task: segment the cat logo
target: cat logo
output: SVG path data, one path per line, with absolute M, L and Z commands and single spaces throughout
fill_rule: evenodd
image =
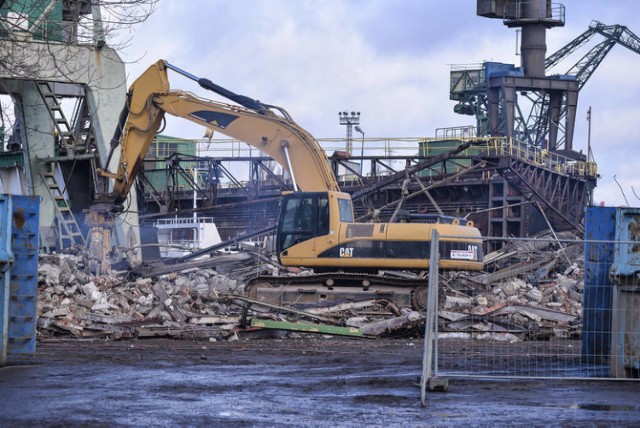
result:
M 339 256 L 342 257 L 348 258 L 353 257 L 353 252 L 354 248 L 340 248 L 339 252 Z

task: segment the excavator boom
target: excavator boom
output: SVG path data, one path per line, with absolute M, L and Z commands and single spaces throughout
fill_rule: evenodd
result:
M 113 140 L 120 141 L 121 153 L 116 173 L 102 173 L 115 179 L 113 190 L 103 202 L 123 203 L 126 199 L 154 137 L 161 126 L 165 113 L 186 119 L 257 148 L 275 160 L 291 175 L 296 190 L 311 191 L 340 191 L 337 182 L 330 168 L 324 151 L 313 137 L 288 116 L 279 115 L 267 106 L 249 98 L 237 95 L 205 79 L 197 79 L 201 86 L 238 101 L 251 108 L 222 103 L 201 98 L 187 92 L 170 90 L 167 72 L 168 68 L 180 70 L 163 61 L 158 61 L 141 75 L 132 85 L 129 91 L 129 101 L 122 117 L 121 134 Z M 285 111 L 278 108 L 278 112 Z

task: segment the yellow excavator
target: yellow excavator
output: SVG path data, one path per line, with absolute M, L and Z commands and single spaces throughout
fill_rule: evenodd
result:
M 413 297 L 415 287 L 425 285 L 425 280 L 406 280 L 399 276 L 388 278 L 378 275 L 379 270 L 400 271 L 426 271 L 429 267 L 431 233 L 434 228 L 440 233 L 439 254 L 441 268 L 457 270 L 479 270 L 483 267 L 481 234 L 470 221 L 443 217 L 432 223 L 355 223 L 351 196 L 340 190 L 325 153 L 313 136 L 294 122 L 285 110 L 232 92 L 204 78 L 199 78 L 162 60 L 149 67 L 130 87 L 112 147 L 120 146 L 121 152 L 116 173 L 100 170 L 101 175 L 114 179 L 113 190 L 96 198 L 96 204 L 88 211 L 87 222 L 94 237 L 93 259 L 105 259 L 105 251 L 109 248 L 107 231 L 114 213 L 120 209 L 127 197 L 154 137 L 160 128 L 165 114 L 186 119 L 257 148 L 278 162 L 290 175 L 294 190 L 283 196 L 275 241 L 279 261 L 283 266 L 312 268 L 316 275 L 256 278 L 248 287 L 251 296 L 274 303 L 285 303 L 386 296 L 403 305 L 423 306 L 425 297 Z M 223 96 L 240 105 L 227 104 L 201 98 L 184 91 L 170 89 L 167 70 L 172 70 L 197 82 L 203 88 Z

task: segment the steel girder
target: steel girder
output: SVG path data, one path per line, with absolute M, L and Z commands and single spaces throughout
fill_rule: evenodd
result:
M 513 158 L 502 158 L 498 168 L 499 172 L 512 186 L 518 190 L 525 199 L 540 204 L 540 209 L 544 209 L 551 224 L 557 230 L 564 230 L 571 229 L 582 231 L 583 208 L 591 198 L 591 193 L 594 187 L 594 183 L 582 177 L 560 174 L 529 164 Z

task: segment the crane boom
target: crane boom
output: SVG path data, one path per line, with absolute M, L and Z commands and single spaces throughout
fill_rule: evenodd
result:
M 640 55 L 640 38 L 623 25 L 607 25 L 601 22 L 594 20 L 583 33 L 550 56 L 545 61 L 545 69 L 548 71 L 582 47 L 597 34 L 606 38 L 592 47 L 569 69 L 562 74 L 573 75 L 579 83 L 579 88 L 582 89 L 586 83 L 614 46 L 620 45 Z M 548 130 L 548 125 L 549 106 L 545 99 L 544 94 L 539 94 L 532 102 L 532 111 L 540 111 L 535 120 L 530 126 L 523 122 L 520 127 L 527 135 L 535 131 L 537 136 L 533 141 L 541 141 Z M 562 124 L 566 115 L 566 104 L 562 104 L 558 123 Z M 559 144 L 563 142 L 564 136 L 558 140 Z

